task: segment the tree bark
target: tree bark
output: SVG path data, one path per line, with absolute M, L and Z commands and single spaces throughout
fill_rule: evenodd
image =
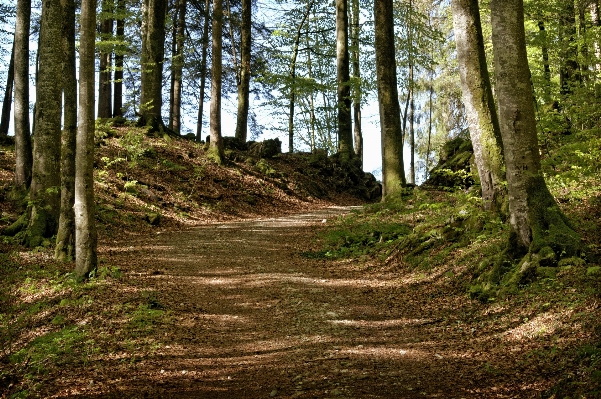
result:
M 560 2 L 560 13 L 559 17 L 560 27 L 560 83 L 560 91 L 562 95 L 566 95 L 571 94 L 575 86 L 580 83 L 581 77 L 579 70 L 577 45 L 575 41 L 576 35 L 576 27 L 575 4 L 574 0 L 567 0 Z
M 209 156 L 219 164 L 222 164 L 224 160 L 224 153 L 222 136 L 221 131 L 221 106 L 222 84 L 222 40 L 223 18 L 223 0 L 213 0 L 212 37 L 212 69 L 211 73 L 212 77 L 211 92 L 210 115 L 210 139 Z
M 77 122 L 77 88 L 75 46 L 75 0 L 61 0 L 63 11 L 63 35 L 62 39 L 63 47 L 63 86 L 64 102 L 63 129 L 61 137 L 61 196 L 59 222 L 55 251 L 55 259 L 65 261 L 73 258 L 75 249 L 75 217 L 73 208 L 75 200 L 75 165 Z
M 62 42 L 56 38 L 62 38 L 62 9 L 60 0 L 43 0 L 42 5 L 39 56 L 39 72 L 36 90 L 36 109 L 34 134 L 33 169 L 30 193 L 29 222 L 23 242 L 30 247 L 36 247 L 42 244 L 45 238 L 53 236 L 57 231 L 60 206 L 60 151 L 61 129 L 61 102 L 62 80 L 56 78 L 62 74 Z
M 10 123 L 10 115 L 12 106 L 13 96 L 14 70 L 14 57 L 15 45 L 13 39 L 13 46 L 7 74 L 7 81 L 5 93 L 3 102 L 2 113 L 0 120 L 0 137 L 7 137 Z
M 476 163 L 481 184 L 482 194 L 485 208 L 499 210 L 502 203 L 503 193 L 503 185 L 505 180 L 501 134 L 493 97 L 487 65 L 478 4 L 478 0 L 452 0 L 452 8 L 457 54 L 463 96 Z
M 580 249 L 580 239 L 570 226 L 548 189 L 541 171 L 537 137 L 535 114 L 525 40 L 523 0 L 491 0 L 492 37 L 494 52 L 495 73 L 497 81 L 496 90 L 498 96 L 500 125 L 507 171 L 507 180 L 511 229 L 510 238 L 510 250 L 516 255 L 521 255 L 527 252 L 536 253 L 545 247 L 550 247 L 558 257 L 575 255 Z
M 355 88 L 353 98 L 353 123 L 354 152 L 361 162 L 363 162 L 363 139 L 361 121 L 361 103 L 362 99 L 361 84 L 360 59 L 360 11 L 359 0 L 352 0 L 352 22 L 351 35 L 352 57 L 352 62 L 353 76 L 355 80 Z
M 348 162 L 353 154 L 353 140 L 351 111 L 349 54 L 348 43 L 348 0 L 336 0 L 336 40 L 337 62 L 337 96 L 338 118 L 338 151 L 343 162 Z
M 94 66 L 96 5 L 94 0 L 82 0 L 81 11 L 80 64 L 79 81 L 79 110 L 77 136 L 75 194 L 76 245 L 75 244 L 76 260 L 75 274 L 81 279 L 87 278 L 97 267 L 97 235 L 95 223 L 93 166 L 94 158 Z
M 116 7 L 116 39 L 118 44 L 115 47 L 115 65 L 113 91 L 113 110 L 112 115 L 114 118 L 123 116 L 123 79 L 124 75 L 123 71 L 124 63 L 124 54 L 126 50 L 124 45 L 125 37 L 125 0 L 117 0 Z
M 400 120 L 400 109 L 398 100 L 395 47 L 390 43 L 394 43 L 393 0 L 374 0 L 376 66 L 381 133 L 382 137 L 382 152 L 383 200 L 389 196 L 400 193 L 402 188 L 406 183 L 403 162 L 401 121 Z
M 113 40 L 113 24 L 114 4 L 113 0 L 102 0 L 101 6 L 102 10 L 100 20 L 100 35 L 99 68 L 98 99 L 98 110 L 97 114 L 98 118 L 102 118 L 107 119 L 112 117 L 112 106 L 111 102 L 112 98 L 112 44 L 106 44 Z
M 202 142 L 202 127 L 204 107 L 205 87 L 206 82 L 207 60 L 208 41 L 209 33 L 210 7 L 210 0 L 205 0 L 205 12 L 203 26 L 202 46 L 201 65 L 201 77 L 198 112 L 196 138 L 197 142 Z
M 141 65 L 142 70 L 141 77 L 140 119 L 138 123 L 142 126 L 148 126 L 153 130 L 157 130 L 164 125 L 161 117 L 162 99 L 162 85 L 164 52 L 166 0 L 143 0 L 142 5 L 142 42 Z
M 243 142 L 247 142 L 248 121 L 251 66 L 252 24 L 252 9 L 251 0 L 242 0 L 242 11 L 241 38 L 240 53 L 241 61 L 238 73 L 237 85 L 238 89 L 238 103 L 237 120 L 235 137 Z
M 549 103 L 551 100 L 551 75 L 549 55 L 549 50 L 547 42 L 547 35 L 544 21 L 540 20 L 539 19 L 538 24 L 539 30 L 542 37 L 542 41 L 541 48 L 543 64 L 543 73 L 545 84 L 544 90 L 545 100 L 544 98 L 545 103 Z
M 18 0 L 15 30 L 15 52 L 14 105 L 15 155 L 16 159 L 15 164 L 15 178 L 14 183 L 17 196 L 24 194 L 29 187 L 31 180 L 33 159 L 32 154 L 32 145 L 30 133 L 29 106 L 29 39 L 31 8 L 31 0 Z
M 174 32 L 175 50 L 172 61 L 172 99 L 170 116 L 171 116 L 169 125 L 176 133 L 180 133 L 181 127 L 181 110 L 182 88 L 182 76 L 184 56 L 185 29 L 187 2 L 186 0 L 177 0 L 177 21 Z

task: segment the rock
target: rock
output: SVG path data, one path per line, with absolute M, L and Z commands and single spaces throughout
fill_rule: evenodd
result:
M 160 220 L 161 218 L 160 214 L 151 212 L 146 214 L 144 220 L 145 220 L 150 224 L 153 226 L 156 226 L 160 224 Z
M 235 137 L 228 136 L 224 136 L 223 139 L 224 148 L 226 149 L 233 150 L 245 151 L 248 149 L 247 144 L 243 141 Z
M 281 153 L 281 140 L 277 139 L 269 139 L 262 142 L 250 144 L 249 149 L 248 149 L 251 154 L 263 158 L 272 158 L 277 155 Z

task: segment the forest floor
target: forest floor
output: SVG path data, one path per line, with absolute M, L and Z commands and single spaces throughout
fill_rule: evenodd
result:
M 7 239 L 0 243 L 0 398 L 48 397 L 117 398 L 529 398 L 599 397 L 601 393 L 600 267 L 557 267 L 557 273 L 524 287 L 520 292 L 480 302 L 466 292 L 476 263 L 501 240 L 501 223 L 489 219 L 475 232 L 464 230 L 465 241 L 441 238 L 450 213 L 477 212 L 455 194 L 418 193 L 400 203 L 398 213 L 379 205 L 360 207 L 362 201 L 330 188 L 311 171 L 323 199 L 313 197 L 297 179 L 290 160 L 269 160 L 283 171 L 278 178 L 245 171 L 248 160 L 219 169 L 201 160 L 193 144 L 181 143 L 157 149 L 150 161 L 169 169 L 161 174 L 119 161 L 122 170 L 110 163 L 110 142 L 97 159 L 105 172 L 96 174 L 100 233 L 98 270 L 88 282 L 79 285 L 70 276 L 74 263 L 53 262 L 51 247 L 28 251 Z M 579 210 L 587 242 L 598 245 L 597 206 Z M 355 238 L 371 249 L 389 245 L 384 252 L 355 252 L 343 257 L 331 244 L 332 231 L 355 251 Z M 402 252 L 403 235 L 420 232 L 435 239 L 429 247 Z M 0 180 L 10 182 L 10 153 L 6 151 L 0 161 Z M 15 219 L 10 203 L 1 202 L 4 220 Z M 157 226 L 148 221 L 151 211 L 162 215 Z M 202 170 L 178 165 L 201 162 Z M 128 192 L 126 183 L 134 181 L 135 191 Z M 286 178 L 287 190 L 279 189 Z

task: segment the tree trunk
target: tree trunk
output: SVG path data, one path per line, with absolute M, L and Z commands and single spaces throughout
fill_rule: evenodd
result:
M 209 157 L 213 158 L 218 164 L 222 164 L 224 160 L 224 156 L 223 143 L 221 129 L 221 106 L 222 84 L 222 40 L 223 18 L 223 0 L 213 0 L 212 37 L 212 69 L 211 73 L 212 77 L 211 92 L 210 115 L 210 138 Z
M 31 8 L 31 0 L 18 0 L 15 30 L 15 57 L 14 100 L 15 104 L 14 117 L 15 143 L 15 194 L 19 196 L 23 195 L 29 187 L 31 182 L 32 168 L 32 145 L 30 131 L 29 108 L 29 39 Z
M 116 39 L 118 44 L 115 47 L 115 65 L 113 91 L 113 108 L 112 117 L 119 117 L 123 116 L 123 79 L 124 75 L 123 71 L 124 63 L 124 54 L 126 50 L 124 43 L 125 39 L 125 0 L 116 0 Z
M 547 188 L 540 166 L 535 116 L 525 40 L 523 0 L 491 0 L 492 37 L 494 52 L 495 75 L 497 80 L 496 89 L 498 97 L 500 126 L 506 163 L 511 232 L 510 239 L 510 249 L 516 255 L 521 255 L 528 251 L 535 254 L 545 247 L 551 247 L 557 256 L 572 256 L 580 250 L 580 238 L 572 229 Z
M 162 86 L 164 51 L 165 27 L 166 0 L 143 0 L 142 5 L 142 43 L 141 62 L 142 74 L 141 72 L 140 116 L 139 125 L 150 127 L 153 130 L 157 130 L 164 125 L 161 117 L 162 97 Z
M 73 208 L 75 199 L 75 164 L 77 121 L 77 88 L 75 46 L 75 0 L 61 0 L 63 11 L 63 35 L 62 39 L 63 45 L 63 82 L 64 104 L 63 128 L 61 140 L 61 197 L 59 223 L 55 251 L 55 259 L 65 261 L 74 258 L 75 230 L 75 217 Z
M 7 81 L 0 122 L 0 137 L 7 137 L 10 123 L 10 116 L 12 105 L 13 92 L 14 72 L 14 57 L 15 45 L 13 39 L 13 47 L 11 53 L 11 57 L 7 74 Z
M 592 25 L 598 29 L 601 25 L 601 21 L 600 2 L 597 0 L 592 1 L 590 10 Z M 601 45 L 596 37 L 593 46 L 594 50 L 595 70 L 600 72 L 601 66 L 600 62 L 601 58 Z
M 415 132 L 414 128 L 415 114 L 414 84 L 413 79 L 413 66 L 411 66 L 410 81 L 411 91 L 410 95 L 411 97 L 410 101 L 409 118 L 409 136 L 410 158 L 410 166 L 409 164 L 410 175 L 409 182 L 414 185 L 416 184 L 415 163 Z
M 36 107 L 33 157 L 34 161 L 30 194 L 29 223 L 24 240 L 25 244 L 30 247 L 36 247 L 42 244 L 45 238 L 53 236 L 57 231 L 60 206 L 60 152 L 61 130 L 61 105 L 62 80 L 56 78 L 62 75 L 63 54 L 61 41 L 63 24 L 62 11 L 60 0 L 43 0 L 42 5 L 39 56 L 39 72 L 36 90 Z
M 376 66 L 382 145 L 382 164 L 383 200 L 391 195 L 398 194 L 406 183 L 403 162 L 401 121 L 400 120 L 400 109 L 398 100 L 395 47 L 390 43 L 394 43 L 393 0 L 374 0 L 375 33 Z
M 544 21 L 540 20 L 538 23 L 539 30 L 542 37 L 542 41 L 541 48 L 543 63 L 543 69 L 545 85 L 544 89 L 545 99 L 544 98 L 545 103 L 549 103 L 551 100 L 551 75 L 549 55 L 549 50 L 547 42 L 547 35 Z
M 98 93 L 98 118 L 102 118 L 107 119 L 112 117 L 112 106 L 111 102 L 112 98 L 112 44 L 106 44 L 112 42 L 113 38 L 113 19 L 114 7 L 113 0 L 102 0 L 102 8 L 100 28 L 99 74 Z
M 302 19 L 298 26 L 294 42 L 293 53 L 290 68 L 290 90 L 288 126 L 289 149 L 289 153 L 294 152 L 294 118 L 296 95 L 296 62 L 299 50 L 301 32 L 304 25 L 310 14 L 313 4 L 313 0 L 309 0 L 307 3 L 307 7 Z
M 186 12 L 187 4 L 187 0 L 178 0 L 177 5 L 177 22 L 175 25 L 174 34 L 175 50 L 172 61 L 172 96 L 169 128 L 180 134 L 181 126 L 181 110 L 182 88 L 182 77 L 184 52 Z
M 457 54 L 463 96 L 476 163 L 481 184 L 482 194 L 485 208 L 489 209 L 500 210 L 503 195 L 504 173 L 503 155 L 500 129 L 494 102 L 487 65 L 478 4 L 478 0 L 452 0 L 452 8 Z
M 96 9 L 95 0 L 82 0 L 81 14 L 80 61 L 79 84 L 79 109 L 76 152 L 75 205 L 76 239 L 76 262 L 75 272 L 79 279 L 86 279 L 97 266 L 97 236 L 95 223 L 93 165 L 94 161 L 94 76 L 95 27 Z
M 576 39 L 576 28 L 575 5 L 574 0 L 560 2 L 561 7 L 559 16 L 560 28 L 560 63 L 560 90 L 562 95 L 567 95 L 572 93 L 574 87 L 582 80 L 579 72 L 578 55 Z
M 351 110 L 350 85 L 350 71 L 349 60 L 348 37 L 348 0 L 336 0 L 336 40 L 337 62 L 337 96 L 338 118 L 338 151 L 343 162 L 349 161 L 353 154 L 353 140 Z
M 202 44 L 203 42 L 201 61 L 201 80 L 199 98 L 199 102 L 197 124 L 197 129 L 196 136 L 197 142 L 202 142 L 202 127 L 204 104 L 205 90 L 207 65 L 207 54 L 208 46 L 210 7 L 210 0 L 205 0 L 205 12 L 203 25 L 203 29 Z
M 238 103 L 237 120 L 235 137 L 244 142 L 247 142 L 248 119 L 251 66 L 252 22 L 252 9 L 251 0 L 242 0 L 242 15 L 240 52 L 241 62 L 239 70 L 239 76 L 237 80 L 238 88 Z
M 355 80 L 355 86 L 353 98 L 353 123 L 354 153 L 363 163 L 363 140 L 361 122 L 361 103 L 362 99 L 361 84 L 360 61 L 360 19 L 359 21 L 360 11 L 359 0 L 352 0 L 352 22 L 351 35 L 352 57 L 352 62 L 353 76 Z

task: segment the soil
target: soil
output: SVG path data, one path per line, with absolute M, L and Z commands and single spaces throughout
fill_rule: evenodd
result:
M 142 334 L 137 342 L 107 350 L 115 355 L 94 359 L 85 367 L 65 369 L 62 375 L 50 382 L 51 397 L 270 398 L 436 398 L 480 398 L 533 397 L 549 385 L 543 372 L 519 377 L 522 371 L 515 361 L 527 350 L 521 342 L 504 339 L 502 333 L 477 330 L 477 315 L 483 306 L 466 298 L 463 291 L 422 281 L 399 269 L 384 270 L 355 262 L 312 259 L 301 254 L 320 244 L 311 238 L 338 215 L 351 211 L 351 207 L 329 207 L 300 215 L 202 226 L 175 232 L 156 233 L 153 237 L 128 240 L 121 245 L 101 248 L 102 263 L 120 266 L 127 274 L 111 285 L 111 296 L 120 296 L 124 304 L 146 292 L 152 307 L 164 311 L 162 321 L 154 324 L 149 335 Z M 104 320 L 106 334 L 118 334 L 123 327 L 117 317 Z M 99 323 L 99 318 L 91 317 L 89 323 Z

